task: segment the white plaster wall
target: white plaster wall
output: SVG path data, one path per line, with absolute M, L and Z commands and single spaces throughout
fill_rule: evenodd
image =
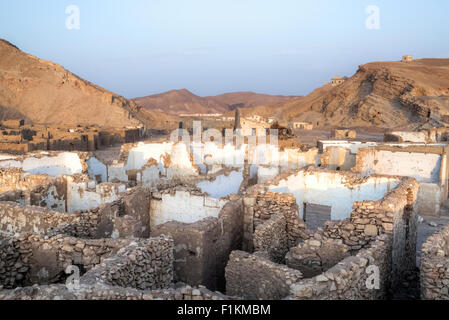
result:
M 388 175 L 409 176 L 415 178 L 418 182 L 433 183 L 439 182 L 440 177 L 441 155 L 420 153 L 398 152 L 394 152 L 374 149 L 364 157 L 364 164 L 362 172 L 363 175 L 368 175 L 374 173 Z
M 320 163 L 320 160 L 317 148 L 313 148 L 308 151 L 304 152 L 298 149 L 285 149 L 285 151 L 279 153 L 279 163 L 283 170 L 280 171 L 299 169 L 309 165 L 316 166 Z
M 96 175 L 101 175 L 101 182 L 106 182 L 108 181 L 107 174 L 107 166 L 103 163 L 94 157 L 92 157 L 87 161 L 88 167 L 88 174 L 91 179 L 95 179 Z
M 392 132 L 392 134 L 398 136 L 402 138 L 403 142 L 421 143 L 425 143 L 426 141 L 426 134 L 422 132 L 410 132 L 398 131 L 394 131 L 396 132 Z
M 0 167 L 5 168 L 21 168 L 25 171 L 31 174 L 46 174 L 56 176 L 63 174 L 71 175 L 82 173 L 82 165 L 81 160 L 76 153 L 65 152 L 59 154 L 56 156 L 45 156 L 40 158 L 32 157 L 27 158 L 22 161 L 8 160 L 0 162 Z
M 158 166 L 153 165 L 149 167 L 145 167 L 142 172 L 142 185 L 145 187 L 156 187 L 160 179 L 160 172 Z
M 13 160 L 5 160 L 0 162 L 0 168 L 6 169 L 15 168 L 22 168 L 22 163 L 21 161 Z
M 258 167 L 257 176 L 257 182 L 260 183 L 264 183 L 264 182 L 277 176 L 280 172 L 279 167 L 260 166 Z
M 244 163 L 246 152 L 247 145 L 243 145 L 239 148 L 237 148 L 231 144 L 227 144 L 222 147 L 213 142 L 208 142 L 204 143 L 191 143 L 191 151 L 194 156 L 194 161 L 198 166 L 203 165 L 224 165 L 228 167 L 234 167 L 239 168 L 244 166 Z
M 420 186 L 417 198 L 418 214 L 422 216 L 439 216 L 440 209 L 441 193 L 441 188 L 438 184 L 430 183 L 420 183 Z
M 155 226 L 171 221 L 176 221 L 184 223 L 193 223 L 208 217 L 218 217 L 219 213 L 228 200 L 217 199 L 209 197 L 193 195 L 185 191 L 176 191 L 175 195 L 167 194 L 163 194 L 161 200 L 153 199 L 150 205 L 150 225 Z
M 0 154 L 0 160 L 3 160 L 14 159 L 18 157 L 8 154 Z
M 244 179 L 243 176 L 243 171 L 242 169 L 238 171 L 233 171 L 227 176 L 223 174 L 216 177 L 215 181 L 204 181 L 197 183 L 197 187 L 200 187 L 201 191 L 207 193 L 214 198 L 220 198 L 225 197 L 231 194 L 237 194 L 242 183 Z
M 148 160 L 152 158 L 158 162 L 160 171 L 165 175 L 165 170 L 163 156 L 172 152 L 173 142 L 156 143 L 146 144 L 142 142 L 135 147 L 129 150 L 128 158 L 126 163 L 121 163 L 113 164 L 108 166 L 108 181 L 112 181 L 116 180 L 126 182 L 128 181 L 128 177 L 125 171 L 132 170 L 140 170 L 143 166 L 147 164 Z
M 323 151 L 325 151 L 328 147 L 332 146 L 341 147 L 349 149 L 352 154 L 356 154 L 360 148 L 374 147 L 379 145 L 379 143 L 375 142 L 359 142 L 355 141 L 353 142 L 345 141 L 323 140 L 319 142 L 321 142 L 323 146 Z
M 122 182 L 126 182 L 128 181 L 128 177 L 126 173 L 125 164 L 121 163 L 118 164 L 108 165 L 108 181 L 113 181 L 117 180 Z
M 286 179 L 280 181 L 279 185 L 273 185 L 269 186 L 269 192 L 290 193 L 294 195 L 300 210 L 301 217 L 303 217 L 303 204 L 307 203 L 331 206 L 331 220 L 342 220 L 348 218 L 352 212 L 353 202 L 358 201 L 371 200 L 376 201 L 382 199 L 387 192 L 393 189 L 400 183 L 400 179 L 385 177 L 371 177 L 364 183 L 360 185 L 356 185 L 351 189 L 345 185 L 345 176 L 336 172 L 322 172 L 301 172 Z
M 81 210 L 87 210 L 95 208 L 103 204 L 112 202 L 117 200 L 120 194 L 126 191 L 126 185 L 121 185 L 110 187 L 110 184 L 103 184 L 95 185 L 94 181 L 76 183 L 69 180 L 68 178 L 67 203 L 67 212 L 72 213 Z
M 42 198 L 46 203 L 46 207 L 50 209 L 51 210 L 63 213 L 66 212 L 66 200 L 64 195 L 59 195 L 58 192 L 57 188 L 55 186 L 51 186 L 48 190 L 47 194 Z

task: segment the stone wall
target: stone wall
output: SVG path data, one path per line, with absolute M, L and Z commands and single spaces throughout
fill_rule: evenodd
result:
M 186 285 L 179 287 L 160 290 L 141 290 L 101 284 L 87 285 L 82 284 L 78 290 L 69 290 L 66 285 L 57 285 L 35 286 L 31 287 L 17 288 L 13 290 L 0 290 L 0 300 L 238 300 L 238 298 L 224 295 L 218 292 L 213 292 L 201 286 L 197 287 L 193 287 Z
M 80 283 L 90 284 L 92 285 L 99 282 L 109 285 L 143 290 L 147 289 L 151 290 L 169 288 L 173 282 L 173 255 L 174 247 L 172 239 L 164 237 L 158 237 L 139 242 L 133 242 L 118 251 L 116 255 L 106 259 L 99 265 L 88 272 L 82 278 Z
M 301 271 L 305 278 L 311 278 L 325 272 L 349 255 L 349 248 L 340 240 L 327 239 L 323 241 L 319 241 L 314 239 L 310 239 L 300 243 L 298 246 L 291 248 L 286 257 L 286 263 L 288 267 Z
M 449 147 L 444 144 L 436 144 L 432 145 L 418 144 L 398 144 L 384 145 L 373 148 L 359 149 L 357 156 L 357 162 L 354 170 L 365 176 L 372 174 L 377 174 L 403 176 L 407 176 L 415 178 L 421 185 L 418 204 L 421 215 L 439 216 L 440 206 L 443 201 L 448 198 L 448 184 L 449 170 L 448 163 Z
M 23 286 L 37 284 L 51 284 L 65 281 L 67 277 L 65 271 L 68 266 L 77 266 L 82 273 L 94 269 L 93 274 L 89 279 L 97 283 L 103 277 L 112 284 L 120 283 L 128 281 L 128 285 L 133 282 L 138 286 L 161 288 L 172 280 L 173 246 L 172 240 L 164 237 L 153 239 L 82 239 L 62 235 L 48 236 L 22 234 L 18 237 L 2 241 L 0 247 L 1 256 L 5 256 L 5 266 L 0 269 L 0 278 L 5 288 L 13 288 L 19 285 Z M 139 273 L 145 273 L 145 276 L 140 277 Z M 145 281 L 139 283 L 139 277 Z M 114 259 L 105 261 L 115 255 Z M 98 280 L 94 277 L 98 274 Z
M 163 234 L 169 235 L 174 239 L 175 247 L 175 280 L 184 282 L 193 285 L 203 285 L 213 290 L 224 290 L 224 270 L 227 263 L 229 255 L 231 251 L 241 249 L 242 245 L 243 231 L 243 214 L 242 201 L 237 199 L 227 203 L 220 212 L 218 218 L 210 217 L 194 223 L 189 224 L 173 221 L 157 226 L 152 226 L 151 235 L 154 236 Z
M 341 221 L 327 222 L 324 228 L 313 234 L 305 232 L 309 239 L 300 243 L 287 254 L 287 264 L 301 270 L 306 274 L 313 277 L 297 283 L 292 287 L 292 291 L 281 298 L 285 298 L 289 293 L 291 299 L 375 299 L 386 298 L 391 290 L 395 290 L 405 274 L 415 267 L 417 214 L 416 205 L 419 184 L 412 178 L 403 178 L 397 187 L 385 195 L 383 199 L 376 201 L 365 201 L 355 202 L 350 218 Z M 278 263 L 280 258 L 261 245 L 263 251 L 258 251 L 253 255 L 246 254 L 244 259 L 237 254 L 229 262 L 226 271 L 228 294 L 237 295 L 249 299 L 277 299 L 286 292 L 285 285 L 288 279 L 283 275 L 294 269 Z M 381 285 L 379 291 L 367 290 L 366 280 L 369 276 L 369 264 L 380 268 Z M 270 272 L 281 276 L 274 281 L 261 270 L 260 264 L 265 264 L 269 260 Z M 265 227 L 272 226 L 273 233 L 279 232 L 275 223 L 280 215 L 275 216 L 271 224 L 265 223 Z M 262 292 L 255 289 L 256 284 L 266 289 Z M 274 287 L 267 290 L 266 285 L 271 282 Z
M 309 235 L 304 222 L 299 216 L 299 209 L 296 200 L 292 194 L 277 193 L 271 192 L 264 192 L 258 185 L 247 190 L 244 200 L 244 250 L 250 252 L 270 247 L 274 254 L 278 255 L 282 252 L 286 253 L 290 247 L 295 246 L 297 239 L 307 239 Z M 271 230 L 274 226 L 276 230 Z M 272 221 L 273 217 L 277 218 Z
M 449 300 L 449 226 L 446 226 L 443 230 L 428 238 L 426 242 L 423 244 L 421 258 L 421 272 L 420 276 L 421 286 L 421 298 L 424 300 Z
M 339 222 L 327 222 L 323 230 L 319 230 L 314 236 L 315 240 L 320 240 L 328 238 L 335 239 L 341 239 L 345 245 L 349 247 L 351 251 L 356 251 L 368 246 L 375 240 L 378 235 L 387 234 L 391 234 L 393 238 L 392 258 L 394 262 L 392 269 L 392 288 L 396 287 L 400 282 L 404 274 L 414 269 L 416 261 L 417 221 L 418 217 L 417 204 L 417 197 L 419 188 L 419 184 L 412 178 L 404 178 L 399 186 L 387 194 L 382 200 L 376 201 L 369 201 L 355 202 L 350 218 Z
M 40 234 L 48 232 L 55 228 L 60 227 L 66 229 L 66 232 L 74 233 L 78 236 L 93 236 L 93 231 L 98 223 L 98 215 L 82 212 L 71 214 L 61 213 L 49 210 L 45 208 L 30 206 L 25 206 L 12 202 L 0 202 L 0 234 L 8 235 L 12 235 L 23 232 L 30 232 Z
M 252 254 L 240 251 L 234 251 L 231 255 L 226 271 L 227 294 L 241 297 L 245 299 L 254 300 L 262 299 L 273 300 L 287 299 L 294 300 L 372 300 L 384 299 L 389 296 L 391 267 L 391 256 L 392 240 L 390 235 L 381 235 L 369 247 L 360 251 L 354 256 L 348 256 L 331 267 L 325 272 L 311 278 L 303 279 L 304 275 L 299 271 L 282 264 L 277 264 L 269 259 L 265 253 L 259 252 Z M 367 286 L 368 278 L 372 275 L 371 266 L 378 267 L 379 275 L 379 289 L 371 289 Z
M 50 178 L 46 175 L 27 175 L 22 169 L 18 168 L 12 168 L 10 169 L 0 169 L 0 194 L 13 190 L 30 190 L 40 185 Z
M 389 297 L 390 285 L 392 246 L 392 240 L 390 235 L 381 235 L 373 242 L 369 248 L 361 250 L 357 255 L 348 257 L 343 260 L 322 274 L 312 278 L 300 281 L 292 285 L 289 297 L 286 299 L 297 300 L 374 300 L 385 299 Z M 368 278 L 374 274 L 371 268 L 377 267 L 379 272 L 379 285 L 378 289 L 368 287 L 367 283 L 371 284 L 375 286 L 375 282 Z
M 287 233 L 286 231 L 287 227 L 286 220 L 284 216 L 280 214 L 275 214 L 266 222 L 256 227 L 253 238 L 254 246 L 254 251 L 263 251 L 267 253 L 272 261 L 283 263 L 285 256 L 289 249 L 287 238 Z
M 286 266 L 272 262 L 266 254 L 259 252 L 252 254 L 241 251 L 233 251 L 229 258 L 229 262 L 226 268 L 226 292 L 228 295 L 241 297 L 247 300 L 278 300 L 283 299 L 290 294 L 290 286 L 302 278 L 302 272 L 292 269 Z
M 14 238 L 8 238 L 4 239 L 0 239 L 0 287 L 9 288 L 13 288 L 22 284 L 28 271 L 29 271 L 29 266 L 23 262 L 21 254 L 19 250 L 18 240 Z

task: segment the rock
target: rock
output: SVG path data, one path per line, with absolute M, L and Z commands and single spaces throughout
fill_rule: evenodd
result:
M 376 226 L 372 225 L 366 225 L 364 231 L 365 235 L 370 236 L 377 236 L 378 234 L 378 228 Z

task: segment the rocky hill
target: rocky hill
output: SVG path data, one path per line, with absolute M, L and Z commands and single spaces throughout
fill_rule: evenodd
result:
M 144 111 L 132 101 L 100 87 L 75 75 L 57 64 L 37 58 L 23 52 L 7 41 L 0 39 L 0 120 L 24 118 L 29 122 L 43 124 L 74 125 L 97 125 L 105 127 L 114 127 L 135 126 L 142 122 L 151 123 L 158 121 L 162 123 L 167 121 L 166 116 Z
M 326 85 L 316 90 L 306 97 L 275 106 L 272 110 L 279 116 L 287 120 L 309 121 L 317 123 L 321 126 L 340 126 L 353 127 L 362 126 L 422 128 L 449 124 L 449 69 L 449 59 L 421 59 L 409 63 L 397 62 L 377 62 L 360 66 L 356 74 L 339 86 Z
M 175 90 L 159 94 L 133 99 L 138 105 L 148 110 L 167 113 L 172 115 L 187 114 L 206 114 L 219 113 L 223 114 L 239 108 L 265 107 L 289 101 L 297 97 L 277 96 L 263 94 L 259 94 L 251 92 L 242 92 L 228 93 L 215 96 L 203 97 L 198 96 L 185 89 Z

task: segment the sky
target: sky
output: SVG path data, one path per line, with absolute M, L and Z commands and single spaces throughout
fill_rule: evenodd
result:
M 356 72 L 359 65 L 375 61 L 399 60 L 402 55 L 410 54 L 417 58 L 449 58 L 449 0 L 314 0 L 69 0 L 0 0 L 0 38 L 6 39 L 24 51 L 40 58 L 60 64 L 75 74 L 127 98 L 139 97 L 175 89 L 185 88 L 201 96 L 214 95 L 227 92 L 240 91 L 287 95 L 306 95 L 335 75 L 350 76 Z M 79 15 L 74 11 L 65 11 L 71 5 L 79 9 Z

